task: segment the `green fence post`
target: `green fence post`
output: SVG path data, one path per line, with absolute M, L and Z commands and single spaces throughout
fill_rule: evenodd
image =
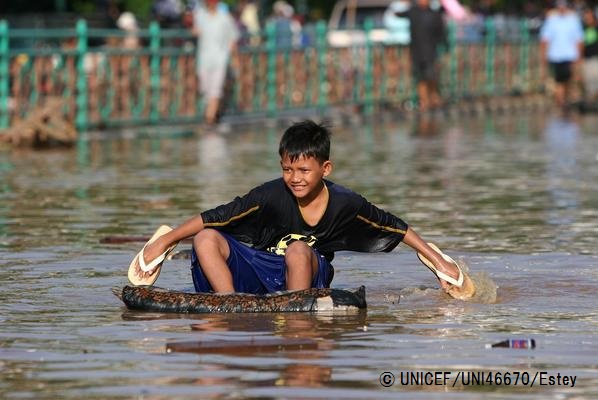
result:
M 253 102 L 252 100 L 251 112 L 255 112 L 261 109 L 263 90 L 262 91 L 263 86 L 259 79 L 258 81 L 254 83 L 252 96 Z M 260 40 L 259 48 L 258 45 L 253 46 L 248 50 L 251 55 L 251 59 L 252 67 L 253 71 L 260 71 L 260 65 L 261 43 L 262 38 L 260 34 L 259 38 Z M 241 84 L 239 79 L 239 81 L 239 87 Z
M 277 106 L 276 99 L 277 92 L 276 81 L 276 58 L 277 54 L 276 41 L 276 26 L 273 24 L 268 24 L 265 29 L 266 39 L 267 69 L 266 81 L 267 85 L 266 91 L 267 95 L 267 117 L 273 117 L 275 114 Z
M 455 21 L 450 21 L 448 24 L 448 41 L 447 45 L 448 45 L 447 51 L 449 55 L 449 80 L 448 84 L 450 96 L 453 101 L 456 99 L 457 93 L 457 68 L 458 64 L 456 40 L 457 38 L 457 27 Z
M 281 69 L 282 71 L 285 89 L 282 94 L 283 100 L 283 110 L 289 109 L 292 103 L 292 97 L 296 81 L 294 78 L 295 66 L 290 61 L 294 45 L 293 32 L 285 32 L 282 34 L 286 36 L 284 42 L 284 46 L 282 49 L 283 64 Z
M 154 123 L 158 121 L 160 114 L 159 110 L 160 98 L 160 83 L 161 79 L 160 74 L 160 48 L 161 42 L 160 37 L 161 33 L 159 24 L 155 21 L 152 21 L 149 26 L 150 44 L 151 59 L 150 60 L 150 80 L 151 94 L 150 117 L 150 121 Z
M 76 25 L 77 43 L 77 75 L 76 84 L 77 90 L 76 103 L 77 107 L 76 118 L 76 125 L 78 129 L 85 131 L 88 127 L 88 98 L 87 75 L 85 69 L 85 58 L 87 54 L 88 46 L 88 29 L 87 22 L 82 19 L 78 20 Z
M 492 18 L 488 18 L 485 23 L 486 33 L 486 42 L 485 40 L 486 48 L 486 94 L 492 94 L 494 90 L 495 84 L 494 80 L 495 78 L 495 61 L 496 39 L 496 31 L 494 21 Z
M 327 67 L 326 59 L 328 50 L 327 33 L 327 29 L 326 25 L 323 21 L 319 21 L 316 26 L 316 51 L 318 59 L 318 77 L 317 86 L 318 90 L 317 105 L 318 111 L 323 114 L 328 104 L 328 88 L 326 74 L 326 65 Z
M 9 68 L 9 30 L 7 20 L 0 20 L 0 129 L 7 128 L 9 125 L 8 100 L 9 94 L 9 81 L 10 77 Z
M 527 19 L 522 19 L 520 27 L 520 46 L 519 69 L 520 89 L 523 93 L 527 92 L 530 86 L 529 81 L 530 74 L 528 69 L 529 61 L 529 47 L 530 41 L 529 24 Z
M 369 18 L 364 22 L 365 42 L 365 48 L 364 83 L 364 113 L 370 116 L 373 112 L 373 92 L 374 88 L 373 65 L 373 45 L 370 36 L 375 23 Z

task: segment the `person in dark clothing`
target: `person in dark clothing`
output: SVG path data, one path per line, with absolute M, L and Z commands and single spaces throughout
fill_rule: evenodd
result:
M 417 0 L 411 8 L 403 12 L 396 13 L 397 16 L 409 18 L 411 39 L 410 46 L 413 76 L 417 83 L 417 90 L 421 112 L 433 107 L 441 106 L 441 99 L 438 87 L 440 71 L 438 57 L 442 45 L 446 45 L 446 28 L 441 11 L 430 9 L 430 0 Z
M 584 45 L 582 72 L 584 88 L 585 101 L 590 102 L 595 102 L 598 98 L 598 22 L 593 10 L 589 8 L 586 8 L 583 13 Z
M 198 292 L 241 292 L 262 294 L 285 290 L 298 290 L 313 287 L 322 288 L 329 287 L 334 273 L 331 263 L 336 251 L 389 252 L 402 242 L 413 248 L 440 280 L 441 285 L 451 296 L 462 299 L 474 296 L 473 283 L 452 259 L 422 240 L 419 235 L 400 218 L 377 207 L 360 195 L 325 178 L 332 172 L 332 163 L 329 159 L 330 147 L 330 131 L 323 125 L 308 120 L 294 124 L 285 131 L 279 146 L 282 177 L 262 184 L 230 202 L 204 212 L 147 244 L 131 263 L 142 275 L 146 264 L 152 264 L 174 243 L 193 235 L 192 274 L 195 287 Z

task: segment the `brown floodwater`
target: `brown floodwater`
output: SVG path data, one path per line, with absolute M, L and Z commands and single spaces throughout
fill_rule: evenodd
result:
M 175 399 L 192 398 L 303 398 L 307 399 L 440 398 L 595 398 L 598 394 L 598 313 L 596 297 L 598 290 L 598 117 L 590 116 L 561 117 L 543 113 L 520 113 L 472 118 L 431 118 L 423 120 L 377 120 L 334 127 L 332 158 L 336 166 L 330 179 L 360 192 L 374 203 L 401 216 L 426 239 L 433 242 L 471 271 L 480 291 L 471 303 L 451 299 L 438 290 L 437 280 L 405 245 L 385 254 L 337 253 L 334 288 L 367 287 L 368 311 L 350 314 L 309 314 L 305 313 L 178 315 L 129 311 L 110 290 L 127 284 L 126 269 L 142 243 L 105 244 L 100 240 L 113 235 L 148 236 L 161 224 L 177 224 L 207 208 L 222 203 L 264 181 L 280 176 L 277 146 L 283 127 L 234 125 L 227 135 L 149 128 L 119 132 L 92 132 L 70 149 L 39 151 L 20 149 L 0 153 L 0 399 L 113 398 Z M 156 285 L 172 289 L 192 290 L 188 259 L 168 260 Z M 488 344 L 518 338 L 535 338 L 536 349 L 488 348 Z

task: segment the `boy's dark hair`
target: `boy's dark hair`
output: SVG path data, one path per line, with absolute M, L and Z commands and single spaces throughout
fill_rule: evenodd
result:
M 329 160 L 330 152 L 330 139 L 331 133 L 327 126 L 323 124 L 318 124 L 311 120 L 303 120 L 305 121 L 295 123 L 286 130 L 281 139 L 279 147 L 279 154 L 282 159 L 287 154 L 292 162 L 296 161 L 300 156 L 309 157 L 314 157 L 318 162 L 322 163 Z

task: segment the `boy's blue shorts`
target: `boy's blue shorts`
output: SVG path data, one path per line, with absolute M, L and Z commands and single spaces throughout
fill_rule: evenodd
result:
M 219 232 L 227 241 L 230 249 L 230 253 L 227 262 L 233 278 L 233 284 L 236 292 L 244 293 L 263 294 L 286 290 L 286 267 L 284 256 L 261 250 L 250 248 L 229 235 Z M 311 283 L 313 288 L 326 288 L 330 286 L 334 273 L 332 265 L 314 249 L 315 254 L 318 258 L 318 272 Z M 213 289 L 201 269 L 194 248 L 191 254 L 191 270 L 196 292 L 212 292 Z

